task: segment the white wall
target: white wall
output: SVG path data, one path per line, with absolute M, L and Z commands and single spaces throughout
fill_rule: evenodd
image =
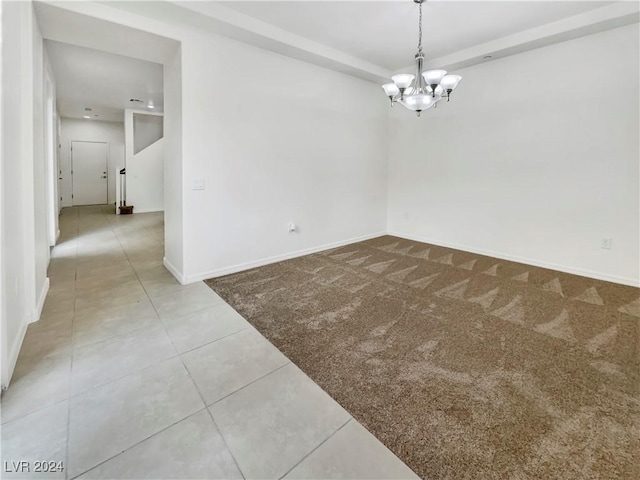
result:
M 101 4 L 70 2 L 64 8 L 181 41 L 181 57 L 165 63 L 165 144 L 170 141 L 165 158 L 166 264 L 181 281 L 189 282 L 289 255 L 378 234 L 386 229 L 386 197 L 387 105 L 379 100 L 379 86 L 190 27 L 148 18 Z M 196 191 L 191 189 L 194 179 L 205 179 L 207 189 Z M 286 232 L 289 221 L 299 223 L 300 231 L 294 235 Z M 285 77 L 292 87 L 281 84 Z
M 0 264 L 2 269 L 2 309 L 1 382 L 3 387 L 8 385 L 29 322 L 38 320 L 48 287 L 46 272 L 49 256 L 47 225 L 44 132 L 44 103 L 46 99 L 44 91 L 44 60 L 41 37 L 30 2 L 2 2 L 2 164 L 2 211 L 0 216 L 2 224 L 2 256 Z
M 44 92 L 45 94 L 43 108 L 44 116 L 44 137 L 45 159 L 46 166 L 45 175 L 46 184 L 47 230 L 48 245 L 51 247 L 56 244 L 59 234 L 59 223 L 60 199 L 58 192 L 58 180 L 59 174 L 58 157 L 59 133 L 58 129 L 59 125 L 57 110 L 54 76 L 52 72 L 49 59 L 45 50 L 44 55 Z
M 30 310 L 26 302 L 27 273 L 24 268 L 25 246 L 23 242 L 26 219 L 23 215 L 24 205 L 24 196 L 22 191 L 23 175 L 23 165 L 21 160 L 25 154 L 23 141 L 25 124 L 24 116 L 31 118 L 30 111 L 23 111 L 22 106 L 31 86 L 28 76 L 23 84 L 21 77 L 28 65 L 28 60 L 22 58 L 22 53 L 30 48 L 30 32 L 25 24 L 29 13 L 28 6 L 17 2 L 2 2 L 2 104 L 2 172 L 3 189 L 2 214 L 0 218 L 2 222 L 2 297 L 3 301 L 2 322 L 2 385 L 7 386 L 30 316 Z
M 47 95 L 45 91 L 45 61 L 43 40 L 36 22 L 34 14 L 32 13 L 33 23 L 33 106 L 33 188 L 33 209 L 35 261 L 35 286 L 37 312 L 34 316 L 33 321 L 38 319 L 45 300 L 49 285 L 47 271 L 50 255 L 50 243 L 48 211 L 48 184 L 46 174 L 48 174 L 45 141 L 45 134 L 47 122 L 45 114 L 46 110 Z
M 639 83 L 639 25 L 635 24 L 543 48 L 462 70 L 463 79 L 450 102 L 425 113 L 420 120 L 400 106 L 393 108 L 390 121 L 388 226 L 391 232 L 403 236 L 624 283 L 639 284 Z M 600 247 L 602 237 L 613 237 L 613 249 L 605 250 Z
M 133 153 L 134 155 L 138 153 L 163 137 L 163 119 L 162 115 L 152 115 L 147 112 L 134 113 L 132 118 L 133 124 Z
M 70 1 L 64 8 L 181 41 L 181 57 L 165 63 L 165 144 L 170 141 L 165 158 L 165 207 L 167 221 L 165 262 L 182 282 L 189 282 L 285 256 L 378 234 L 386 228 L 386 196 L 387 106 L 379 100 L 379 86 L 349 76 L 281 56 L 194 28 L 152 19 L 101 4 Z M 205 179 L 206 190 L 191 190 L 194 179 Z M 300 231 L 294 235 L 286 232 L 289 221 L 299 223 Z M 282 77 L 298 87 L 282 87 Z M 182 119 L 170 118 L 170 112 L 181 115 Z M 170 230 L 169 225 L 182 226 L 182 230 Z
M 125 143 L 126 189 L 127 205 L 134 206 L 134 213 L 163 211 L 164 205 L 164 140 L 162 136 L 162 114 L 125 109 Z M 135 153 L 137 147 L 142 149 Z
M 5 185 L 5 171 L 4 167 L 6 151 L 4 145 L 5 130 L 4 123 L 5 110 L 4 109 L 6 85 L 7 80 L 3 66 L 8 53 L 8 49 L 2 48 L 0 52 L 0 158 L 3 158 L 0 162 L 0 387 L 4 387 L 8 383 L 9 357 L 9 348 L 7 336 L 8 325 L 7 322 L 7 311 L 5 269 L 3 266 L 5 262 L 5 253 L 4 249 L 6 230 L 4 218 L 5 203 L 4 199 Z M 3 22 L 3 5 L 0 1 L 0 29 L 4 30 L 5 26 Z
M 182 46 L 184 249 L 185 260 L 183 280 L 190 282 L 242 269 L 248 266 L 382 233 L 386 227 L 387 104 L 380 99 L 377 85 L 221 37 L 195 33 Z M 192 190 L 195 179 L 205 179 L 206 190 Z M 297 233 L 288 233 L 287 226 L 292 220 L 300 227 Z
M 108 142 L 108 203 L 113 205 L 116 201 L 115 194 L 115 185 L 118 180 L 114 174 L 114 170 L 117 166 L 124 165 L 124 123 L 109 122 L 81 119 L 61 118 L 61 147 L 59 153 L 59 162 L 62 173 L 62 188 L 60 194 L 63 206 L 72 206 L 71 147 L 71 141 L 85 141 Z
M 164 189 L 163 196 L 165 233 L 164 231 L 165 251 L 164 262 L 171 270 L 174 275 L 181 277 L 184 267 L 183 206 L 182 187 L 183 183 L 182 162 L 182 84 L 181 47 L 169 62 L 165 64 L 163 69 L 164 101 L 164 151 L 163 166 Z

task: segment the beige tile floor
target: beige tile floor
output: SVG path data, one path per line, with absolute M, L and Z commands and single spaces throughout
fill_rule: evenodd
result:
M 53 250 L 49 273 L 51 287 L 40 322 L 30 324 L 11 384 L 2 399 L 2 478 L 360 478 L 417 478 L 410 470 L 204 283 L 180 286 L 163 266 L 163 215 L 158 213 L 115 216 L 107 206 L 65 208 L 60 217 L 61 238 Z M 13 462 L 63 461 L 65 471 L 45 474 L 8 472 Z

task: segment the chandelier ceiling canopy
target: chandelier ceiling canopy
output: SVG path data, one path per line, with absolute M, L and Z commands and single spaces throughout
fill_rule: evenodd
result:
M 451 94 L 462 78 L 458 75 L 450 75 L 444 70 L 431 70 L 423 71 L 424 54 L 422 50 L 422 5 L 427 0 L 412 0 L 419 5 L 419 30 L 418 51 L 415 56 L 416 68 L 416 74 L 401 73 L 391 77 L 393 83 L 387 83 L 381 86 L 385 93 L 390 99 L 392 105 L 399 103 L 408 109 L 416 112 L 418 116 L 423 111 L 435 106 L 443 97 L 449 101 Z

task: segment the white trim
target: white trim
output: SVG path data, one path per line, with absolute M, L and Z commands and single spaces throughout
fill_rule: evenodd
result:
M 46 277 L 37 300 L 37 304 L 32 314 L 32 320 L 28 323 L 32 323 L 37 321 L 40 319 L 44 305 L 50 286 L 50 281 L 49 277 Z
M 125 109 L 125 111 L 128 111 L 132 113 L 139 114 L 143 114 L 157 116 L 164 116 L 164 112 L 160 112 L 148 110 L 136 109 Z
M 388 232 L 388 235 L 406 239 L 435 245 L 488 256 L 496 258 L 554 270 L 577 275 L 631 286 L 640 287 L 640 280 L 631 278 L 617 276 L 574 267 L 513 255 L 452 243 L 427 238 L 418 236 L 405 234 L 397 232 Z
M 493 60 L 574 39 L 629 25 L 638 22 L 638 9 L 637 2 L 624 1 L 591 10 L 521 31 L 453 52 L 438 58 L 432 58 L 425 62 L 425 70 L 440 68 L 451 70 L 455 70 L 468 67 L 482 63 L 484 55 L 491 55 Z M 410 71 L 416 67 L 412 64 L 395 72 Z
M 631 278 L 621 277 L 539 260 L 456 244 L 398 232 L 381 232 L 362 236 L 293 252 L 252 261 L 190 275 L 184 275 L 164 257 L 163 264 L 182 285 L 190 284 L 207 279 L 226 275 L 314 253 L 386 235 L 459 250 L 539 267 L 587 277 L 636 287 L 640 286 L 640 280 Z
M 168 271 L 178 280 L 180 284 L 185 285 L 186 285 L 185 276 L 181 273 L 179 271 L 166 257 L 163 257 L 163 264 Z
M 58 241 L 60 237 L 61 232 L 59 228 L 56 233 L 56 244 L 57 246 Z
M 157 209 L 155 208 L 138 210 L 136 211 L 134 207 L 133 215 L 134 214 L 147 213 L 160 212 L 164 212 L 164 209 Z
M 29 322 L 24 321 L 22 324 L 18 333 L 10 350 L 8 358 L 9 362 L 6 380 L 7 384 L 2 384 L 2 389 L 4 390 L 9 387 L 10 383 L 18 358 L 21 349 L 27 330 Z
M 184 276 L 185 282 L 182 284 L 187 284 L 234 273 L 298 257 L 362 241 L 386 235 L 386 231 L 382 231 L 331 243 L 289 253 L 274 256 L 221 268 L 196 274 Z

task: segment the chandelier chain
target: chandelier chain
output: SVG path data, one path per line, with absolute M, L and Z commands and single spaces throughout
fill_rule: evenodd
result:
M 423 4 L 422 0 L 419 4 L 419 33 L 418 52 L 421 53 L 422 51 L 422 2 Z

